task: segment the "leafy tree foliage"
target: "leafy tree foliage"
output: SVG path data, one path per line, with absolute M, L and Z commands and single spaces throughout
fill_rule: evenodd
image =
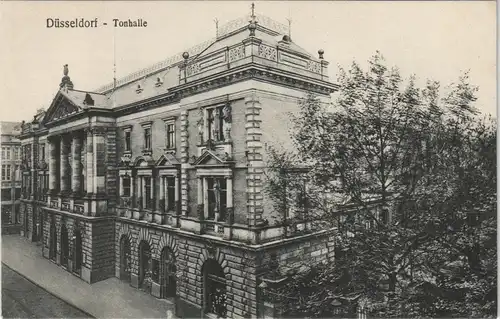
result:
M 331 105 L 322 104 L 314 95 L 308 95 L 300 104 L 300 112 L 292 118 L 294 129 L 291 133 L 297 152 L 271 151 L 267 191 L 277 202 L 276 210 L 286 214 L 290 206 L 305 201 L 311 218 L 322 220 L 338 230 L 335 264 L 317 266 L 304 274 L 298 274 L 276 293 L 287 315 L 312 315 L 322 317 L 336 315 L 340 305 L 365 304 L 373 317 L 424 317 L 431 316 L 460 317 L 491 317 L 496 315 L 496 125 L 492 118 L 482 118 L 474 105 L 478 88 L 470 84 L 467 72 L 442 91 L 438 82 L 430 81 L 422 88 L 417 87 L 415 76 L 403 81 L 397 68 L 388 68 L 381 54 L 377 52 L 369 61 L 369 69 L 365 71 L 355 62 L 349 70 L 340 70 L 338 99 Z M 288 190 L 301 188 L 303 196 L 299 202 Z M 286 173 L 296 166 L 309 168 L 301 174 Z

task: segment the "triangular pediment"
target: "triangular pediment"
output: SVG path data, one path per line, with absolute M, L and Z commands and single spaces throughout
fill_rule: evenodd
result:
M 205 150 L 203 154 L 199 157 L 198 157 L 194 163 L 194 165 L 206 165 L 211 166 L 228 164 L 228 163 L 223 157 L 216 153 L 210 150 Z
M 156 162 L 155 166 L 174 166 L 182 164 L 177 160 L 177 159 L 174 154 L 170 153 L 166 153 L 162 155 L 161 156 Z
M 68 96 L 61 91 L 58 91 L 51 104 L 51 105 L 47 111 L 46 115 L 43 122 L 46 123 L 65 118 L 83 111 L 83 109 L 73 103 L 68 97 Z

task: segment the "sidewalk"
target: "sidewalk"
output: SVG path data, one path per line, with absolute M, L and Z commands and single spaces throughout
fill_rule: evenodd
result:
M 89 285 L 77 277 L 69 273 L 52 262 L 42 257 L 41 247 L 30 242 L 25 238 L 18 235 L 1 235 L 2 263 L 26 277 L 33 282 L 61 299 L 86 312 L 97 318 L 168 318 L 167 311 L 174 315 L 174 304 L 168 301 L 156 298 L 132 287 L 116 278 L 112 278 Z

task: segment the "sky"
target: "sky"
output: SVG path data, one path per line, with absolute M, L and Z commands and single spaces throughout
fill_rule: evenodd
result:
M 3 39 L 0 66 L 2 80 L 0 86 L 0 119 L 6 121 L 31 120 L 36 110 L 43 107 L 48 108 L 59 87 L 65 63 L 69 65 L 69 74 L 76 90 L 92 90 L 112 82 L 114 55 L 116 59 L 116 72 L 118 78 L 170 57 L 215 36 L 215 18 L 220 25 L 250 13 L 251 1 L 193 1 L 93 2 L 12 2 L 0 1 L 0 39 Z M 496 3 L 492 1 L 401 2 L 379 1 L 362 2 L 324 1 L 313 2 L 291 1 L 255 1 L 255 11 L 284 24 L 291 18 L 292 40 L 315 56 L 320 48 L 325 51 L 324 57 L 330 64 L 330 78 L 335 81 L 339 66 L 346 68 L 355 60 L 362 64 L 379 49 L 390 66 L 398 66 L 404 78 L 416 73 L 419 84 L 424 84 L 426 79 L 439 80 L 443 86 L 456 80 L 463 70 L 470 70 L 471 82 L 479 87 L 477 107 L 484 113 L 496 114 Z M 47 28 L 47 18 L 70 20 L 81 17 L 90 20 L 98 17 L 99 23 L 108 22 L 108 26 L 87 29 Z M 146 28 L 112 28 L 113 18 L 134 20 L 141 18 L 149 23 Z

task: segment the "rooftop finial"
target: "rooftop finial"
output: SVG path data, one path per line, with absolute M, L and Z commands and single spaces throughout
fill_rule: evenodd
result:
M 219 21 L 216 17 L 214 20 L 216 28 L 216 37 L 218 37 L 218 23 Z
M 289 26 L 288 34 L 290 41 L 291 39 L 291 29 L 292 19 L 290 18 L 287 19 Z
M 63 67 L 63 76 L 60 84 L 60 88 L 66 91 L 69 89 L 73 90 L 73 83 L 72 83 L 68 74 L 69 73 L 68 64 L 65 64 Z
M 251 8 L 251 16 L 253 22 L 255 19 L 255 5 L 256 4 L 252 3 Z

